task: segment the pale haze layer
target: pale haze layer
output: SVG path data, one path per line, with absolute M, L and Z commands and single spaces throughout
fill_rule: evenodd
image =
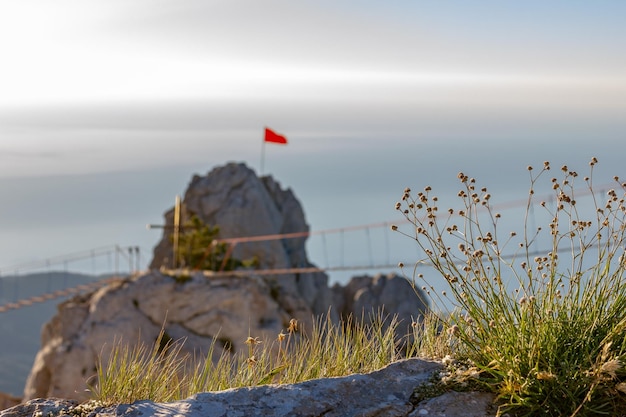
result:
M 289 145 L 266 145 L 265 171 L 298 195 L 313 230 L 392 221 L 399 217 L 393 206 L 405 187 L 439 186 L 439 195 L 456 195 L 455 176 L 460 170 L 478 178 L 501 201 L 524 198 L 528 182 L 527 165 L 542 166 L 544 159 L 585 171 L 592 156 L 599 158 L 598 183 L 608 182 L 615 175 L 625 177 L 626 51 L 625 3 L 602 1 L 592 3 L 573 1 L 507 3 L 486 1 L 455 5 L 420 1 L 369 2 L 207 1 L 129 1 L 27 0 L 0 4 L 0 48 L 3 52 L 0 91 L 0 271 L 7 274 L 13 265 L 111 244 L 139 245 L 147 258 L 160 235 L 144 225 L 158 222 L 195 173 L 204 175 L 214 167 L 231 161 L 244 162 L 259 172 L 263 127 L 268 126 L 287 136 Z M 322 249 L 311 242 L 312 261 L 322 263 Z

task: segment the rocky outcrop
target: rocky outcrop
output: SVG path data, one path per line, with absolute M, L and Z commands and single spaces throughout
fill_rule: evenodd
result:
M 94 408 L 89 417 L 136 416 L 179 416 L 194 417 L 213 416 L 217 417 L 238 416 L 336 416 L 379 416 L 416 417 L 425 415 L 455 417 L 484 417 L 497 415 L 492 406 L 495 397 L 491 394 L 472 392 L 449 392 L 441 396 L 420 401 L 414 395 L 415 388 L 427 382 L 434 372 L 443 366 L 439 363 L 414 359 L 409 359 L 394 363 L 381 370 L 367 374 L 357 374 L 343 377 L 313 380 L 291 385 L 271 385 L 197 394 L 185 400 L 166 403 L 155 403 L 151 401 L 139 401 L 132 404 L 122 404 L 104 408 Z M 33 414 L 38 411 L 45 411 L 43 415 L 80 414 L 72 402 L 47 400 L 35 400 L 0 413 L 0 417 L 15 417 Z M 81 406 L 83 410 L 89 411 L 89 407 Z
M 425 297 L 420 289 L 413 287 L 407 279 L 395 274 L 384 275 L 380 274 L 373 277 L 366 275 L 353 277 L 344 287 L 336 283 L 332 288 L 334 297 L 334 307 L 344 317 L 353 316 L 357 318 L 362 318 L 367 322 L 371 321 L 373 313 L 379 312 L 384 315 L 396 316 L 400 326 L 408 327 L 429 309 Z
M 195 214 L 206 224 L 220 226 L 220 238 L 260 236 L 305 232 L 309 231 L 302 207 L 291 190 L 283 190 L 278 182 L 268 176 L 259 178 L 253 170 L 240 163 L 230 163 L 224 166 L 215 168 L 205 176 L 194 176 L 186 191 L 182 202 L 183 214 Z M 325 314 L 331 302 L 331 293 L 327 285 L 328 277 L 322 272 L 294 274 L 280 274 L 272 278 L 280 291 L 278 296 L 282 305 L 294 315 Z M 258 258 L 260 269 L 304 268 L 313 266 L 307 258 L 305 247 L 306 237 L 238 243 L 234 248 L 233 257 L 240 259 Z M 161 240 L 155 248 L 150 268 L 171 267 L 172 247 L 170 236 L 174 221 L 174 208 L 165 213 L 165 231 Z
M 167 266 L 167 258 L 172 250 L 168 231 L 156 248 L 151 272 L 115 283 L 89 294 L 78 296 L 60 305 L 57 314 L 43 328 L 41 345 L 24 390 L 24 399 L 55 396 L 82 400 L 87 398 L 87 383 L 95 374 L 98 357 L 106 358 L 116 339 L 153 345 L 163 325 L 168 336 L 174 339 L 185 338 L 184 351 L 201 355 L 215 341 L 217 358 L 223 351 L 236 352 L 246 349 L 244 342 L 249 335 L 270 340 L 287 327 L 293 317 L 310 330 L 315 316 L 330 313 L 330 319 L 337 322 L 341 316 L 368 319 L 368 313 L 383 309 L 383 314 L 396 315 L 406 327 L 427 309 L 419 296 L 404 278 L 395 276 L 359 277 L 353 279 L 346 287 L 336 286 L 329 289 L 327 276 L 321 272 L 267 275 L 238 271 L 229 275 L 201 272 L 170 271 L 174 276 L 161 273 L 161 266 Z M 309 231 L 301 206 L 290 190 L 284 190 L 270 177 L 258 178 L 253 171 L 241 164 L 229 164 L 211 171 L 206 177 L 194 176 L 184 198 L 184 212 L 197 214 L 205 223 L 219 225 L 222 237 L 256 236 Z M 237 244 L 233 256 L 244 259 L 256 256 L 264 269 L 310 267 L 305 250 L 305 237 Z M 166 215 L 166 231 L 171 229 L 173 214 L 171 210 Z
M 184 351 L 192 353 L 205 353 L 215 339 L 217 348 L 214 353 L 217 357 L 225 350 L 232 352 L 244 350 L 246 338 L 250 335 L 268 340 L 275 339 L 282 329 L 287 328 L 292 317 L 273 296 L 272 290 L 263 279 L 256 277 L 212 277 L 199 273 L 189 277 L 171 277 L 155 272 L 122 281 L 86 296 L 79 296 L 60 305 L 58 314 L 44 326 L 42 333 L 42 348 L 38 353 L 24 391 L 25 400 L 40 397 L 58 397 L 86 399 L 87 380 L 95 374 L 98 355 L 106 359 L 116 339 L 130 343 L 141 342 L 149 346 L 155 342 L 163 325 L 168 336 L 175 339 L 185 338 Z

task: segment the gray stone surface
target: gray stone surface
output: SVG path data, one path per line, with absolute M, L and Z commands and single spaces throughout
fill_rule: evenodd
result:
M 441 368 L 441 363 L 416 359 L 409 359 L 394 363 L 381 370 L 367 374 L 358 374 L 342 377 L 313 380 L 291 385 L 271 385 L 197 394 L 185 400 L 166 403 L 155 403 L 151 401 L 138 401 L 132 404 L 121 404 L 104 408 L 98 408 L 91 412 L 90 417 L 137 416 L 233 417 L 256 416 L 314 416 L 337 417 L 341 416 L 396 417 L 434 416 L 461 417 L 495 416 L 492 406 L 494 395 L 482 393 L 450 393 L 415 404 L 411 403 L 411 396 L 415 388 L 428 380 L 434 371 Z M 36 409 L 49 411 L 56 416 L 67 411 L 67 403 L 36 400 L 0 413 L 0 417 L 15 417 L 29 415 Z M 58 403 L 58 413 L 52 406 Z
M 494 404 L 495 395 L 482 392 L 457 392 L 451 391 L 437 397 L 420 402 L 409 416 L 410 417 L 428 416 L 433 417 L 484 417 L 495 416 L 497 413 L 497 408 Z
M 38 399 L 21 404 L 2 411 L 0 411 L 0 417 L 49 417 L 67 415 L 69 410 L 78 405 L 77 401 L 53 398 L 47 399 Z

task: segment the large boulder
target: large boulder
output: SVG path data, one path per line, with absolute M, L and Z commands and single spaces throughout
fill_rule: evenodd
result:
M 38 353 L 25 387 L 24 398 L 57 397 L 88 399 L 87 381 L 94 376 L 98 357 L 107 358 L 116 339 L 131 343 L 140 342 L 150 346 L 155 342 L 163 325 L 167 335 L 173 339 L 185 338 L 184 352 L 205 353 L 215 339 L 216 345 L 214 355 L 219 356 L 223 351 L 238 352 L 248 348 L 243 344 L 249 335 L 268 340 L 275 339 L 282 329 L 287 328 L 292 317 L 276 300 L 269 285 L 259 277 L 220 276 L 216 277 L 199 273 L 192 276 L 171 277 L 156 272 L 124 280 L 85 296 L 78 296 L 60 305 L 58 314 L 44 326 L 42 333 L 42 347 Z

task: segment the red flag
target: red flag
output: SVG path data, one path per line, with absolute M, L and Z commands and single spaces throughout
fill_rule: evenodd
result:
M 265 128 L 265 142 L 267 142 L 279 144 L 288 144 L 287 139 L 285 136 L 281 135 L 278 134 L 271 130 L 272 129 Z

